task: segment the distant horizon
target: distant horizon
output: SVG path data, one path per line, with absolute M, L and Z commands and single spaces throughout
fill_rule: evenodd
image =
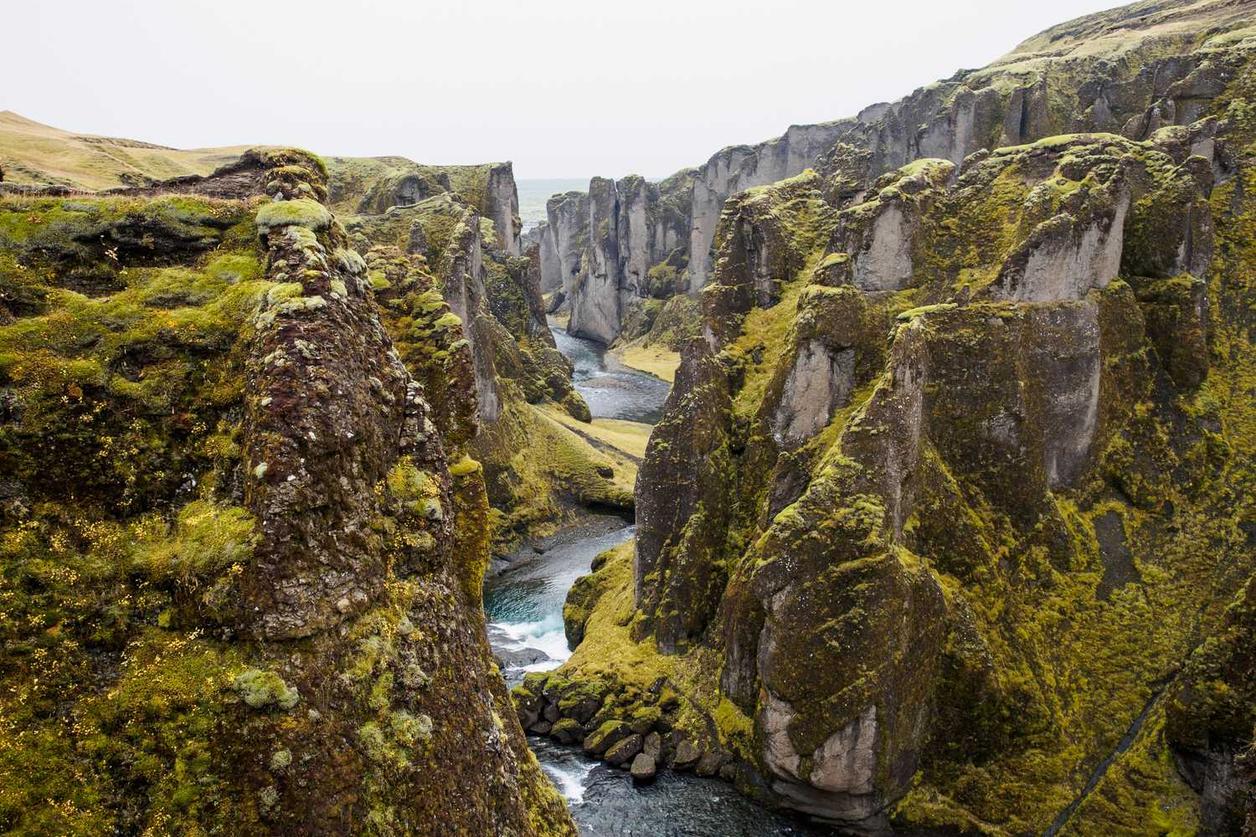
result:
M 421 163 L 455 165 L 511 160 L 518 179 L 574 179 L 573 170 L 617 178 L 636 171 L 657 179 L 705 162 L 723 147 L 767 141 L 793 126 L 850 117 L 871 104 L 896 100 L 961 68 L 982 67 L 1049 26 L 1121 4 L 1108 0 L 1075 0 L 1027 5 L 978 0 L 955 9 L 917 0 L 854 5 L 781 0 L 769 11 L 753 0 L 643 0 L 629 8 L 562 0 L 533 5 L 493 0 L 473 4 L 371 3 L 349 15 L 329 0 L 219 1 L 210 6 L 130 0 L 107 4 L 72 0 L 58 4 L 17 4 L 5 16 L 12 37 L 0 57 L 0 70 L 9 80 L 0 107 L 65 130 L 141 140 L 176 148 L 290 144 L 333 156 L 403 156 Z M 118 97 L 116 88 L 128 79 L 143 79 L 144 96 Z

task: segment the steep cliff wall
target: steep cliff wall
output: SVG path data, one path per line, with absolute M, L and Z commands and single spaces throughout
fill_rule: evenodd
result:
M 1123 41 L 1153 77 L 1178 79 L 1138 92 L 1134 136 L 1082 132 L 962 156 L 948 139 L 945 158 L 918 160 L 877 177 L 868 157 L 831 157 L 815 172 L 738 195 L 723 208 L 711 281 L 702 293 L 704 337 L 689 348 L 640 472 L 636 550 L 609 555 L 572 590 L 567 616 L 580 643 L 565 668 L 523 684 L 520 717 L 615 761 L 653 736 L 666 763 L 728 778 L 747 794 L 868 833 L 897 827 L 967 833 L 1200 831 L 1237 834 L 1252 814 L 1247 753 L 1254 730 L 1246 590 L 1256 569 L 1252 540 L 1251 204 L 1256 44 L 1247 3 L 1144 4 L 1060 27 L 1051 59 L 1108 50 L 1115 25 L 1146 27 L 1164 52 L 1147 63 L 1142 38 Z M 1149 128 L 1168 112 L 1190 124 Z
M 939 158 L 958 163 L 975 151 L 1030 142 L 1057 134 L 1077 132 L 1114 132 L 1133 139 L 1146 139 L 1161 126 L 1195 122 L 1226 81 L 1209 72 L 1207 51 L 1193 51 L 1211 32 L 1246 24 L 1252 11 L 1243 1 L 1207 0 L 1168 6 L 1153 0 L 1079 19 L 1036 36 L 985 69 L 960 71 L 954 77 L 921 88 L 894 103 L 873 105 L 854 117 L 824 124 L 791 127 L 780 137 L 753 146 L 734 146 L 720 151 L 699 168 L 681 173 L 683 196 L 676 195 L 672 206 L 684 208 L 673 229 L 683 246 L 688 269 L 674 292 L 696 293 L 709 283 L 713 267 L 715 230 L 725 201 L 737 192 L 797 175 L 808 168 L 818 168 L 829 178 L 835 201 L 851 201 L 879 175 L 920 158 Z M 586 282 L 584 270 L 568 284 L 571 305 L 605 310 L 629 283 L 623 270 L 612 294 L 607 282 Z M 583 250 L 593 238 L 550 224 L 556 250 Z M 587 335 L 604 341 L 620 332 L 599 319 L 588 327 Z M 646 271 L 668 257 L 670 250 L 648 250 Z M 628 247 L 620 243 L 621 260 Z
M 327 205 L 324 165 L 305 151 L 255 152 L 207 177 L 120 195 L 0 198 L 0 563 L 4 741 L 0 745 L 0 824 L 7 831 L 50 834 L 153 833 L 324 834 L 575 833 L 562 803 L 526 747 L 487 647 L 479 592 L 489 536 L 483 473 L 465 453 L 474 422 L 471 354 L 443 300 L 393 294 L 391 314 L 382 316 L 368 267 Z M 421 328 L 395 344 L 386 327 L 402 317 Z
M 689 193 L 691 186 L 690 173 L 685 172 L 654 185 L 635 175 L 616 181 L 594 177 L 588 193 L 573 192 L 552 198 L 547 206 L 548 219 L 539 246 L 542 268 L 542 287 L 549 290 L 559 289 L 571 315 L 569 329 L 573 334 L 610 344 L 631 324 L 634 335 L 647 331 L 663 300 L 682 290 Z
M 482 216 L 493 223 L 495 246 L 511 256 L 520 256 L 520 223 L 517 192 L 511 162 L 466 166 L 437 166 L 421 164 L 399 157 L 358 158 L 333 157 L 325 159 L 329 170 L 329 205 L 340 214 L 383 214 L 395 207 L 410 207 L 435 196 L 452 193 L 458 201 L 473 208 Z
M 375 195 L 395 195 L 396 174 L 381 170 L 379 160 L 332 161 L 333 186 L 339 178 L 342 204 L 363 193 L 356 204 L 369 210 L 346 217 L 345 223 L 354 242 L 373 266 L 377 249 L 382 272 L 372 271 L 372 282 L 380 293 L 394 293 L 398 268 L 387 268 L 403 255 L 433 288 L 428 295 L 442 295 L 468 344 L 477 399 L 478 429 L 470 444 L 474 457 L 482 463 L 492 507 L 492 540 L 495 553 L 508 552 L 521 537 L 551 528 L 588 505 L 630 511 L 634 502 L 601 453 L 572 433 L 556 439 L 551 420 L 539 412 L 551 403 L 576 420 L 588 422 L 589 410 L 572 385 L 570 363 L 559 353 L 547 326 L 541 291 L 542 264 L 539 253 L 516 257 L 518 235 L 503 241 L 501 226 L 486 215 L 504 206 L 513 214 L 515 188 L 509 166 L 466 167 L 466 171 L 441 170 L 430 178 L 430 195 L 375 211 Z M 481 201 L 488 213 L 467 199 L 478 182 L 486 195 L 499 194 L 501 200 Z M 415 324 L 399 317 L 394 332 L 395 339 Z M 469 171 L 481 179 L 456 187 Z

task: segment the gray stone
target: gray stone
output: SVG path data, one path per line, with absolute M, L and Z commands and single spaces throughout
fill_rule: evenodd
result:
M 713 752 L 707 752 L 702 755 L 694 769 L 696 774 L 700 776 L 707 777 L 715 776 L 718 772 L 724 762 L 724 758 L 721 754 Z
M 630 771 L 632 778 L 635 783 L 647 783 L 653 781 L 656 775 L 657 769 L 657 765 L 655 757 L 643 752 L 635 756 L 631 764 Z
M 702 754 L 698 747 L 691 739 L 683 738 L 677 743 L 674 757 L 672 763 L 673 768 L 679 770 L 687 770 L 697 764 Z
M 632 734 L 616 743 L 607 750 L 604 756 L 605 761 L 614 766 L 624 766 L 640 752 L 643 744 L 643 737 L 639 734 Z
M 643 753 L 649 755 L 656 761 L 661 760 L 662 750 L 662 738 L 658 732 L 651 732 L 645 736 L 643 744 Z
M 799 347 L 795 361 L 787 378 L 773 422 L 773 432 L 778 442 L 788 447 L 794 447 L 810 438 L 827 424 L 836 408 L 846 404 L 853 386 L 855 355 L 854 349 L 831 350 L 819 340 L 811 340 Z

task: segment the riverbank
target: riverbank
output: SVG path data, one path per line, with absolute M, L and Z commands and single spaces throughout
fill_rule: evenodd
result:
M 648 374 L 672 384 L 680 362 L 680 354 L 663 346 L 657 345 L 644 346 L 644 345 L 630 344 L 612 349 L 612 354 L 625 366 Z
M 536 735 L 528 739 L 542 766 L 568 802 L 583 835 L 728 835 L 734 837 L 813 835 L 825 833 L 756 806 L 724 782 L 691 772 L 673 771 L 660 766 L 651 785 L 636 784 L 627 771 L 610 766 L 579 748 Z M 507 683 L 514 686 L 530 673 L 551 672 L 572 657 L 563 611 L 571 588 L 609 555 L 618 556 L 617 567 L 631 554 L 636 527 L 621 516 L 591 513 L 573 520 L 548 537 L 533 540 L 495 562 L 485 583 L 484 599 L 490 641 Z M 597 344 L 572 337 L 551 321 L 557 345 L 573 361 L 575 387 L 590 405 L 593 422 L 580 422 L 558 409 L 534 405 L 535 414 L 560 432 L 574 434 L 615 462 L 615 478 L 630 485 L 670 386 L 660 377 L 647 374 Z M 618 662 L 631 667 L 631 653 Z

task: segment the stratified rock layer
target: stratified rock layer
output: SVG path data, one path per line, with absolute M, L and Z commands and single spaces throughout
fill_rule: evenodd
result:
M 562 288 L 573 311 L 572 332 L 609 343 L 628 327 L 635 338 L 642 325 L 625 310 L 625 302 L 641 297 L 639 279 L 671 261 L 683 264 L 679 275 L 668 279 L 669 292 L 656 285 L 655 294 L 696 293 L 712 281 L 716 264 L 716 230 L 726 201 L 738 192 L 791 177 L 813 167 L 825 174 L 831 198 L 841 203 L 858 197 L 878 176 L 919 159 L 937 158 L 958 164 L 975 151 L 1022 144 L 1068 132 L 1110 132 L 1143 141 L 1165 125 L 1186 125 L 1200 118 L 1229 81 L 1208 49 L 1196 49 L 1211 35 L 1248 24 L 1252 12 L 1245 2 L 1197 0 L 1183 4 L 1141 2 L 1064 24 L 1027 41 L 991 65 L 930 84 L 893 103 L 872 105 L 853 117 L 815 125 L 791 126 L 782 136 L 754 145 L 739 145 L 723 149 L 698 168 L 688 169 L 642 191 L 618 181 L 617 213 L 629 219 L 646 218 L 646 224 L 599 226 L 589 213 L 552 213 L 541 246 L 555 255 L 543 281 L 547 289 Z M 897 263 L 899 282 L 908 276 L 903 253 L 885 249 L 902 220 L 899 211 L 888 210 L 869 240 L 879 245 L 865 254 L 882 264 L 881 281 L 895 280 L 888 264 Z M 574 192 L 556 199 L 566 206 L 592 199 L 605 180 L 598 178 L 586 197 Z M 607 239 L 614 241 L 619 264 L 604 265 Z M 582 319 L 573 316 L 580 308 L 600 314 Z

